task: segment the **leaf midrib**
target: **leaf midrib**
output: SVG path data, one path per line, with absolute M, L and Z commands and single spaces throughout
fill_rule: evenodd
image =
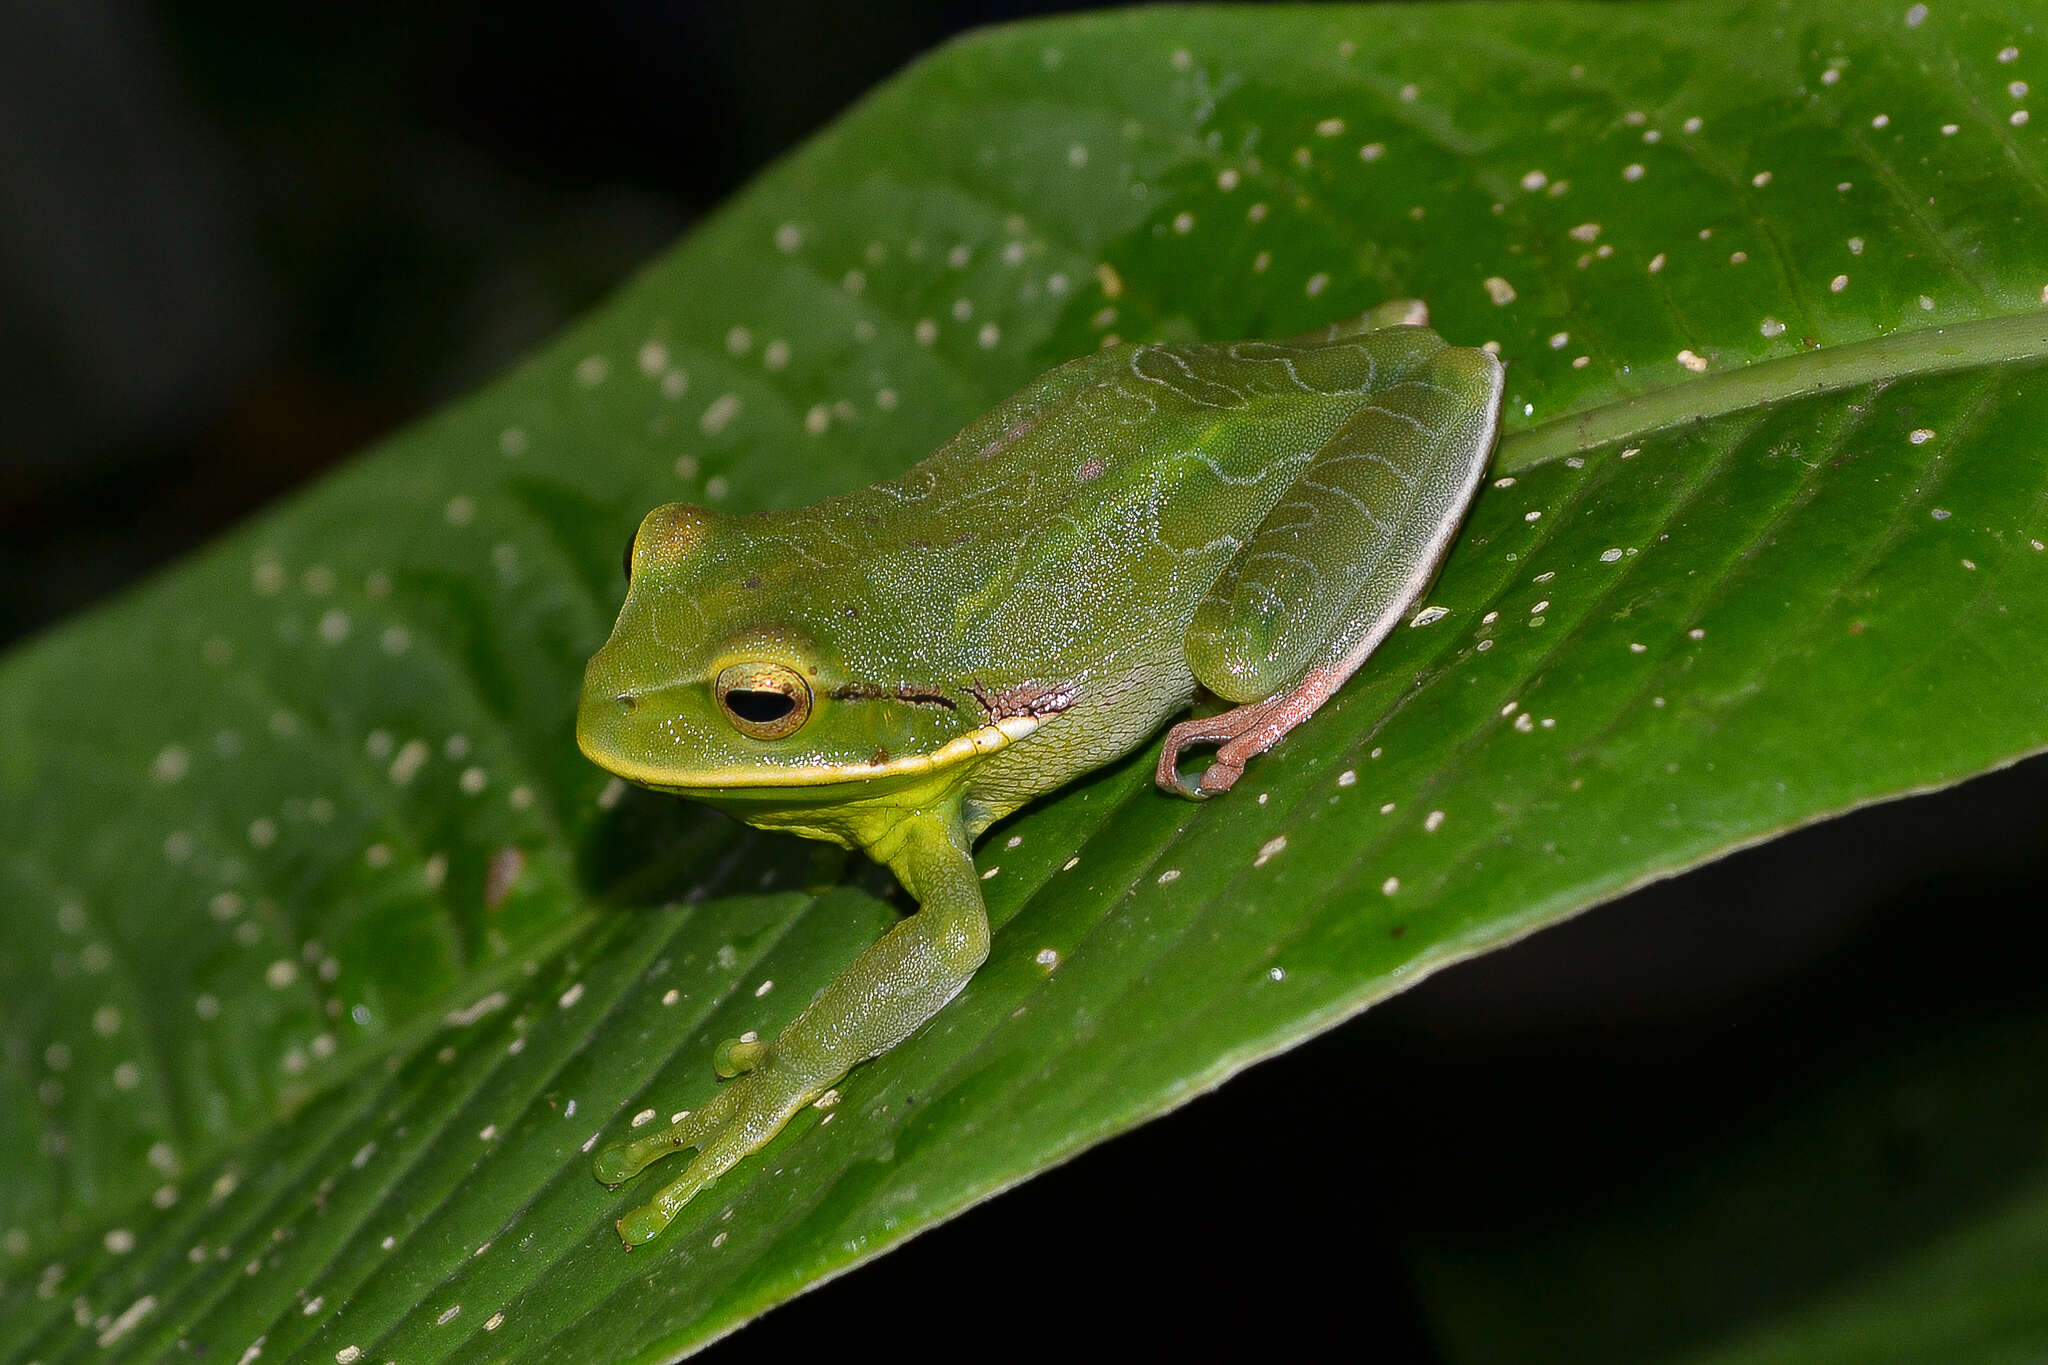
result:
M 1555 417 L 1503 437 L 1493 466 L 1497 474 L 1515 473 L 1608 444 L 1635 439 L 1682 422 L 1699 421 L 1804 397 L 1816 397 L 1865 385 L 2048 358 L 2048 309 L 1892 333 L 1872 339 L 1767 359 Z

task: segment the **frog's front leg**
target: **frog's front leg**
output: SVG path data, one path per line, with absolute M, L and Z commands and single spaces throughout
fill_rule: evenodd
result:
M 988 953 L 989 928 L 967 840 L 957 818 L 918 814 L 895 828 L 875 855 L 893 869 L 921 907 L 868 948 L 771 1042 L 726 1043 L 715 1060 L 720 1074 L 733 1075 L 705 1105 L 659 1133 L 613 1145 L 599 1152 L 594 1169 L 598 1180 L 614 1186 L 662 1157 L 692 1146 L 698 1150 L 680 1177 L 616 1224 L 629 1249 L 658 1235 L 690 1199 L 749 1154 L 767 1143 L 797 1111 L 817 1098 L 858 1063 L 891 1048 L 930 1019 L 963 988 Z
M 1198 605 L 1186 637 L 1186 657 L 1194 676 L 1213 692 L 1240 705 L 1217 715 L 1180 723 L 1168 730 L 1155 775 L 1160 786 L 1193 797 L 1228 790 L 1251 757 L 1264 752 L 1316 710 L 1356 670 L 1425 588 L 1449 547 L 1488 460 L 1496 432 L 1502 377 L 1499 360 L 1480 350 L 1443 347 L 1417 357 L 1410 352 L 1403 365 L 1324 445 Z M 1214 762 L 1191 787 L 1177 769 L 1182 749 L 1200 743 L 1220 744 Z M 1367 330 L 1354 344 L 1374 348 L 1379 338 Z

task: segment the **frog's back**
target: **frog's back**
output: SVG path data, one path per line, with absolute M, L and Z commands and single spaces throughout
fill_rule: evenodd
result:
M 901 477 L 832 501 L 873 531 L 868 546 L 940 544 L 968 531 L 987 551 L 969 591 L 995 601 L 1027 592 L 1119 598 L 1115 580 L 1141 579 L 1151 598 L 1197 596 L 1333 433 L 1385 388 L 1444 348 L 1426 328 L 1403 326 L 1328 337 L 1190 345 L 1121 345 L 1055 369 L 988 413 Z
M 1351 332 L 1341 325 L 1306 338 L 1192 345 L 1120 345 L 1060 366 L 998 405 L 903 475 L 799 510 L 750 516 L 752 544 L 776 546 L 771 559 L 800 583 L 787 595 L 819 622 L 853 616 L 904 625 L 886 634 L 902 668 L 966 667 L 998 680 L 1106 664 L 1108 656 L 1177 652 L 1195 603 L 1331 435 L 1388 386 L 1426 363 L 1444 344 L 1425 327 L 1397 326 Z
M 909 540 L 930 539 L 936 528 L 973 524 L 990 537 L 1032 537 L 1056 519 L 1123 521 L 1130 504 L 1155 503 L 1190 534 L 1203 540 L 1264 516 L 1244 490 L 1272 483 L 1274 497 L 1321 444 L 1376 393 L 1441 350 L 1444 343 L 1424 327 L 1397 327 L 1345 333 L 1340 326 L 1312 336 L 1281 341 L 1114 346 L 1052 370 L 977 420 L 902 477 L 847 495 L 848 508 Z

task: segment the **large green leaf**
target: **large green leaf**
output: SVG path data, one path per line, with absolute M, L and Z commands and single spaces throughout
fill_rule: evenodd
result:
M 2001 5 L 1732 4 L 1152 10 L 995 31 L 952 46 L 883 89 L 533 362 L 159 581 L 0 665 L 0 883 L 5 895 L 1 1353 L 22 1358 L 496 1360 L 662 1359 L 1422 978 L 1640 884 L 1821 816 L 2007 763 L 2048 743 L 2034 644 L 2048 625 L 2047 159 L 2025 83 L 2044 79 L 2021 0 Z M 1156 794 L 1142 754 L 992 832 L 979 853 L 998 936 L 989 966 L 929 1030 L 854 1076 L 639 1255 L 621 1254 L 609 1222 L 658 1176 L 611 1196 L 590 1180 L 586 1148 L 646 1107 L 687 1108 L 709 1092 L 714 1041 L 785 1020 L 896 913 L 867 871 L 814 894 L 809 849 L 608 782 L 576 755 L 568 730 L 580 666 L 617 604 L 617 548 L 645 505 L 682 496 L 734 508 L 798 502 L 899 469 L 1040 368 L 1118 337 L 1286 334 L 1402 293 L 1424 296 L 1449 339 L 1497 342 L 1511 369 L 1500 463 L 1425 611 L 1343 695 L 1221 800 L 1197 807 Z

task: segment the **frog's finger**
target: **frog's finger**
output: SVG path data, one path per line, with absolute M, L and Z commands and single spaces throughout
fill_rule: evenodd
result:
M 693 1143 L 699 1150 L 678 1179 L 662 1189 L 654 1199 L 617 1220 L 616 1226 L 623 1242 L 630 1248 L 657 1237 L 691 1199 L 751 1153 L 769 1142 L 798 1110 L 821 1093 L 822 1087 L 814 1088 L 771 1067 L 730 1082 L 717 1098 L 732 1097 L 715 1131 L 700 1135 Z
M 593 1174 L 603 1184 L 615 1186 L 632 1177 L 654 1162 L 684 1149 L 699 1146 L 702 1141 L 728 1121 L 737 1102 L 730 1094 L 731 1087 L 723 1087 L 702 1108 L 684 1114 L 666 1128 L 644 1137 L 613 1143 L 600 1150 L 593 1163 Z
M 766 1054 L 767 1046 L 755 1036 L 723 1040 L 714 1051 L 713 1068 L 720 1077 L 729 1079 L 742 1075 L 758 1066 Z
M 696 1173 L 705 1162 L 700 1158 L 692 1161 L 684 1176 L 664 1189 L 653 1201 L 633 1210 L 616 1220 L 615 1228 L 627 1250 L 652 1240 L 662 1232 L 692 1197 L 715 1177 L 716 1173 L 701 1177 Z

